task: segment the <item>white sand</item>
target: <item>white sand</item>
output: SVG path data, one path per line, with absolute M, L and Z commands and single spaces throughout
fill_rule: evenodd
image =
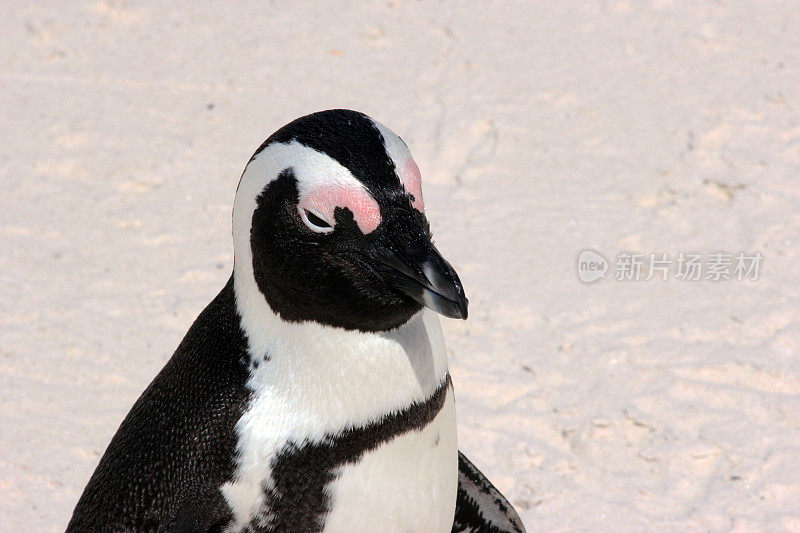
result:
M 406 138 L 422 170 L 427 207 L 439 247 L 458 269 L 471 300 L 470 321 L 444 321 L 457 395 L 461 447 L 514 503 L 530 530 L 593 531 L 800 530 L 800 87 L 800 10 L 795 2 L 603 2 L 492 4 L 458 10 L 450 3 L 264 6 L 261 2 L 198 8 L 197 4 L 90 2 L 4 2 L 0 19 L 0 180 L 0 531 L 62 531 L 96 463 L 129 407 L 175 349 L 187 327 L 228 278 L 232 264 L 230 212 L 238 176 L 251 153 L 269 133 L 292 118 L 323 108 L 348 107 L 365 111 Z M 765 256 L 758 281 L 701 282 L 605 280 L 588 287 L 575 277 L 575 256 L 589 246 L 612 258 L 619 252 L 760 251 Z

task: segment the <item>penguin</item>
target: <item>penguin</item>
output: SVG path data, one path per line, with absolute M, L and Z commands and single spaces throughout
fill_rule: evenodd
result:
M 457 448 L 454 396 L 438 315 L 466 320 L 468 301 L 457 273 L 433 245 L 422 196 L 420 172 L 405 143 L 384 126 L 359 112 L 337 109 L 306 115 L 277 130 L 253 153 L 239 181 L 233 208 L 234 267 L 230 279 L 195 321 L 169 361 L 136 402 L 108 446 L 74 510 L 67 532 L 276 532 L 280 531 L 525 532 L 515 509 Z

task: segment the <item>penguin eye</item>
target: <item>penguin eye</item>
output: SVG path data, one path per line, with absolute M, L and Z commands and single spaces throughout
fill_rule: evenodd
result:
M 325 233 L 333 231 L 333 227 L 327 222 L 319 216 L 312 212 L 306 209 L 302 210 L 303 220 L 309 228 L 316 232 Z

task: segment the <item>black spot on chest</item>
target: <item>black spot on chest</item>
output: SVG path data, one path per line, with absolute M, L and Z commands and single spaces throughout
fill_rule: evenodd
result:
M 398 436 L 411 431 L 419 431 L 430 423 L 441 410 L 452 382 L 448 375 L 430 398 L 422 402 L 415 403 L 403 410 L 386 416 L 376 422 L 363 427 L 351 428 L 320 442 L 300 445 L 290 444 L 277 455 L 272 464 L 272 487 L 264 487 L 266 512 L 252 520 L 246 531 L 254 532 L 300 531 L 307 532 L 321 531 L 324 525 L 324 519 L 330 508 L 330 499 L 324 488 L 337 477 L 338 468 L 346 464 L 357 462 L 365 453 Z

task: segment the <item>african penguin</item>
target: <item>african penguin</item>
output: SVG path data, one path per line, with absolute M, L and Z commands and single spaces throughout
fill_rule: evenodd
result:
M 236 193 L 233 212 L 234 269 L 227 284 L 196 320 L 168 363 L 139 398 L 113 438 L 77 504 L 67 531 L 154 531 L 211 532 L 342 531 L 352 532 L 525 531 L 510 504 L 457 449 L 454 398 L 437 314 L 466 319 L 468 303 L 456 272 L 434 247 L 424 209 L 419 170 L 402 139 L 362 113 L 334 109 L 299 118 L 275 132 L 257 150 L 245 168 Z

